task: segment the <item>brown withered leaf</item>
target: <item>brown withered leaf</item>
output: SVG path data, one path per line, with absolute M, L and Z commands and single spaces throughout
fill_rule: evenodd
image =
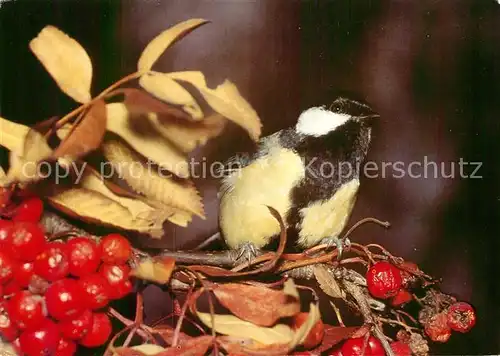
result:
M 159 100 L 150 95 L 142 90 L 134 88 L 124 88 L 116 90 L 116 93 L 120 93 L 124 95 L 123 103 L 127 108 L 128 111 L 133 114 L 145 114 L 153 112 L 162 115 L 188 121 L 191 120 L 191 116 L 180 109 Z
M 159 201 L 167 206 L 187 212 L 192 213 L 204 218 L 203 205 L 200 197 L 195 187 L 190 181 L 184 180 L 175 180 L 163 174 L 152 168 L 140 163 L 140 157 L 127 146 L 116 140 L 106 140 L 102 146 L 102 150 L 106 158 L 113 166 L 115 170 L 121 178 L 125 180 L 129 186 L 137 192 L 145 195 L 148 199 Z
M 309 313 L 306 319 L 303 324 L 298 328 L 300 329 L 295 330 L 293 338 L 289 345 L 291 349 L 295 349 L 297 346 L 302 344 L 305 340 L 309 333 L 315 325 L 321 318 L 320 310 L 318 305 L 314 303 L 310 303 Z
M 31 50 L 56 82 L 62 91 L 79 103 L 85 103 L 91 100 L 92 64 L 90 58 L 82 46 L 76 41 L 63 32 L 53 26 L 46 26 L 42 30 L 29 44 Z
M 340 287 L 337 281 L 334 277 L 332 272 L 327 265 L 321 264 L 316 264 L 314 267 L 314 274 L 317 281 L 323 291 L 328 295 L 334 298 L 339 298 L 346 299 L 346 293 Z
M 27 126 L 10 121 L 4 118 L 0 117 L 0 145 L 4 147 L 10 151 L 16 151 L 21 152 L 23 148 L 24 141 L 26 136 L 31 129 Z
M 106 105 L 107 111 L 107 130 L 114 133 L 119 136 L 124 140 L 137 152 L 167 170 L 182 178 L 186 178 L 190 175 L 187 157 L 172 144 L 146 122 L 142 122 L 142 117 L 132 116 L 123 103 L 114 103 Z
M 184 87 L 164 73 L 156 72 L 149 72 L 143 75 L 142 75 L 139 81 L 140 86 L 148 92 L 159 99 L 172 104 L 182 106 L 182 109 L 190 115 L 194 119 L 198 120 L 203 118 L 203 112 L 196 100 Z
M 217 284 L 213 286 L 213 292 L 221 304 L 228 309 L 235 315 L 242 319 L 261 326 L 270 326 L 275 324 L 278 319 L 295 315 L 300 312 L 300 302 L 298 298 L 287 293 L 283 290 L 277 290 L 260 286 L 249 285 L 237 283 L 230 283 L 226 284 Z
M 332 348 L 336 345 L 349 338 L 360 328 L 358 327 L 348 327 L 334 326 L 325 324 L 324 335 L 322 343 L 317 347 L 310 352 L 322 353 Z
M 208 88 L 203 73 L 195 71 L 189 71 L 187 72 L 175 72 L 166 74 L 171 78 L 180 81 L 188 82 L 197 88 L 207 102 L 214 110 L 235 123 L 245 129 L 254 141 L 258 141 L 261 134 L 261 130 L 262 124 L 257 114 L 250 104 L 243 98 L 234 84 L 227 80 L 214 89 Z
M 167 325 L 162 325 L 158 326 L 155 326 L 153 330 L 154 334 L 158 335 L 167 343 L 165 344 L 171 345 L 173 341 L 175 330 L 171 327 Z M 186 334 L 181 331 L 178 335 L 178 343 L 181 344 L 193 338 L 193 337 Z
M 163 351 L 154 356 L 202 356 L 206 354 L 208 350 L 213 344 L 213 337 L 208 335 L 203 335 L 201 336 L 195 337 L 188 340 L 183 343 L 176 346 L 167 348 Z
M 206 144 L 208 140 L 221 134 L 228 121 L 222 115 L 218 114 L 213 114 L 206 117 L 202 120 L 194 122 L 171 117 L 166 117 L 152 113 L 148 113 L 147 118 L 153 127 L 164 137 L 170 141 L 183 152 L 188 153 L 195 149 L 197 146 L 201 146 Z
M 209 22 L 209 21 L 202 19 L 189 19 L 174 26 L 164 31 L 149 42 L 145 49 L 143 51 L 138 62 L 138 71 L 141 72 L 149 71 L 164 51 L 174 43 L 195 29 Z
M 154 282 L 160 284 L 165 284 L 169 282 L 171 276 L 175 266 L 175 259 L 166 257 L 161 258 L 147 259 L 142 261 L 132 270 L 130 274 L 135 277 L 140 279 L 149 281 Z
M 64 139 L 56 149 L 53 154 L 54 158 L 64 157 L 73 160 L 77 159 L 96 149 L 100 146 L 106 130 L 106 116 L 107 114 L 105 101 L 99 100 L 93 104 L 83 117 L 80 123 L 72 128 Z

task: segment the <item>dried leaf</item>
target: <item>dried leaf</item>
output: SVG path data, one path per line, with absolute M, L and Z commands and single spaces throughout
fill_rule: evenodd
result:
M 307 319 L 304 322 L 300 327 L 300 328 L 295 331 L 293 338 L 289 345 L 291 350 L 297 346 L 302 344 L 305 340 L 309 333 L 317 322 L 321 319 L 320 311 L 318 305 L 310 302 L 310 308 Z
M 0 145 L 11 151 L 21 151 L 24 143 L 24 139 L 30 130 L 30 128 L 24 125 L 16 123 L 0 117 Z
M 83 176 L 80 186 L 64 190 L 48 196 L 49 202 L 57 208 L 69 215 L 88 222 L 98 223 L 127 230 L 132 230 L 149 234 L 153 237 L 160 238 L 163 234 L 163 223 L 172 212 L 167 210 L 161 211 L 155 209 L 140 201 L 132 199 L 117 196 L 108 189 L 100 179 L 91 174 Z
M 166 257 L 159 259 L 147 259 L 142 261 L 131 271 L 131 275 L 143 280 L 146 280 L 161 284 L 167 284 L 169 281 L 175 266 L 175 259 Z
M 244 338 L 229 336 L 221 336 L 217 338 L 218 343 L 226 350 L 228 354 L 233 355 L 263 356 L 280 356 L 289 354 L 290 348 L 288 344 L 261 344 L 249 338 Z
M 115 348 L 113 356 L 144 356 L 142 355 L 150 356 L 154 356 L 166 349 L 158 345 L 150 344 L 145 344 L 129 347 L 121 347 Z
M 55 151 L 53 155 L 55 158 L 64 157 L 71 160 L 75 160 L 98 148 L 100 146 L 106 130 L 106 106 L 104 100 L 99 100 L 94 103 L 78 125 L 71 130 Z
M 167 348 L 163 351 L 154 356 L 202 356 L 206 354 L 209 348 L 213 343 L 213 336 L 204 335 L 192 338 L 179 345 L 175 347 L 171 347 Z
M 325 324 L 324 335 L 322 343 L 317 347 L 310 352 L 322 353 L 332 348 L 336 345 L 349 338 L 360 328 L 358 327 L 349 327 L 333 326 Z
M 154 333 L 160 336 L 168 345 L 172 344 L 175 332 L 175 331 L 172 327 L 165 325 L 161 325 L 163 326 L 155 326 L 154 329 Z M 178 340 L 179 344 L 181 344 L 193 338 L 193 337 L 186 334 L 182 332 L 179 332 L 178 336 Z
M 142 75 L 139 81 L 140 86 L 159 99 L 172 104 L 182 106 L 183 110 L 189 114 L 190 114 L 193 119 L 199 119 L 203 118 L 203 113 L 199 105 L 190 93 L 184 87 L 164 73 L 154 72 L 149 72 L 143 75 Z
M 314 266 L 314 274 L 318 283 L 323 291 L 328 295 L 334 298 L 340 298 L 345 299 L 346 297 L 345 291 L 341 289 L 336 279 L 334 278 L 333 273 L 326 265 L 322 264 L 318 264 Z
M 186 156 L 166 140 L 156 131 L 146 126 L 143 131 L 138 129 L 144 124 L 137 120 L 141 118 L 131 116 L 125 105 L 121 103 L 107 104 L 107 130 L 116 134 L 126 141 L 132 148 L 140 154 L 148 158 L 163 168 L 171 172 L 180 177 L 185 178 L 189 177 L 189 168 Z
M 297 295 L 290 296 L 283 290 L 277 290 L 260 286 L 249 285 L 237 283 L 230 283 L 226 284 L 213 285 L 213 292 L 223 306 L 230 310 L 232 313 L 242 319 L 261 326 L 270 326 L 275 324 L 278 319 L 295 315 L 300 312 L 300 302 Z
M 123 104 L 127 107 L 128 111 L 133 114 L 145 114 L 153 112 L 162 115 L 166 115 L 170 117 L 188 121 L 191 120 L 191 116 L 180 109 L 159 100 L 150 95 L 142 90 L 131 88 L 124 88 L 116 91 L 118 93 L 122 93 L 124 96 Z
M 31 50 L 49 73 L 54 79 L 62 91 L 79 103 L 85 103 L 91 101 L 91 96 L 90 92 L 92 77 L 92 64 L 90 58 L 82 46 L 76 41 L 55 27 L 53 26 L 47 26 L 28 44 Z
M 262 344 L 288 344 L 294 339 L 294 332 L 288 325 L 282 324 L 278 324 L 272 327 L 262 327 L 243 320 L 233 315 L 214 315 L 214 324 L 212 327 L 211 315 L 208 313 L 197 312 L 197 315 L 204 324 L 211 328 L 213 327 L 216 332 L 226 335 L 244 338 L 250 338 Z
M 28 182 L 33 182 L 45 178 L 45 172 L 39 167 L 40 162 L 49 158 L 52 154 L 52 150 L 42 135 L 34 130 L 30 129 L 22 139 L 22 147 L 21 152 L 17 149 L 11 151 L 9 155 L 10 165 L 7 176 L 3 183 L 8 184 L 14 182 L 19 182 L 23 183 Z
M 261 134 L 261 130 L 262 124 L 256 112 L 247 101 L 243 98 L 234 84 L 227 80 L 214 89 L 208 89 L 204 76 L 201 72 L 191 71 L 186 72 L 176 72 L 166 74 L 171 78 L 176 80 L 188 82 L 196 87 L 210 106 L 217 112 L 240 126 L 246 130 L 254 141 L 258 141 Z
M 156 170 L 141 164 L 140 159 L 135 152 L 116 140 L 106 140 L 102 147 L 103 153 L 120 177 L 125 180 L 132 189 L 139 193 L 144 194 L 148 199 L 158 201 L 168 206 L 192 213 L 204 218 L 203 205 L 196 189 L 192 183 L 188 181 L 174 181 L 171 177 L 163 176 Z
M 208 140 L 219 135 L 223 130 L 226 124 L 227 120 L 219 114 L 214 114 L 206 117 L 202 120 L 194 122 L 171 117 L 163 117 L 154 113 L 150 113 L 146 116 L 152 126 L 164 137 L 172 142 L 181 152 L 189 153 L 198 146 L 205 145 Z
M 143 51 L 138 62 L 138 71 L 140 72 L 149 71 L 157 60 L 168 47 L 195 29 L 209 22 L 209 21 L 202 19 L 191 19 L 180 23 L 166 30 L 154 38 L 146 47 Z

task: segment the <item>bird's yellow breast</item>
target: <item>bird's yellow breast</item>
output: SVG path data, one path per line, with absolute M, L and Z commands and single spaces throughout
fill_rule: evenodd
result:
M 275 208 L 285 220 L 291 205 L 291 198 L 290 193 L 292 189 L 305 175 L 305 167 L 299 155 L 291 150 L 276 146 L 269 147 L 268 154 L 256 160 L 249 165 L 237 171 L 226 179 L 227 192 L 221 197 L 220 210 L 220 226 L 225 239 L 229 247 L 234 248 L 244 242 L 253 242 L 257 248 L 267 244 L 272 236 L 277 235 L 280 230 L 279 225 L 270 213 L 266 205 Z

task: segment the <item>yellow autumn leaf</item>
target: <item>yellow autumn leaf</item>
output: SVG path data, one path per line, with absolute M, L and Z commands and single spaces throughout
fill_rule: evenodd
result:
M 186 180 L 182 181 L 173 179 L 167 175 L 163 175 L 158 170 L 140 163 L 140 157 L 132 150 L 117 140 L 106 140 L 102 146 L 102 150 L 106 158 L 120 177 L 125 180 L 130 187 L 135 191 L 145 195 L 148 199 L 158 201 L 164 204 L 199 216 L 204 218 L 203 205 L 200 197 L 195 187 L 191 182 Z
M 131 230 L 149 234 L 153 237 L 160 238 L 163 234 L 162 224 L 159 221 L 135 218 L 128 208 L 98 192 L 83 188 L 75 187 L 58 192 L 47 197 L 49 203 L 62 212 L 74 217 L 90 223 L 97 223 L 103 225 L 127 230 Z
M 310 303 L 310 309 L 306 321 L 298 328 L 300 329 L 295 330 L 293 337 L 289 345 L 290 349 L 294 349 L 298 345 L 302 344 L 305 340 L 309 333 L 315 325 L 321 318 L 320 311 L 318 305 L 314 303 Z
M 30 128 L 24 125 L 13 122 L 1 117 L 0 118 L 0 145 L 11 151 L 21 151 L 24 143 L 24 139 L 27 134 L 30 130 Z
M 214 323 L 213 327 L 210 313 L 197 312 L 198 318 L 206 325 L 221 334 L 238 337 L 247 337 L 263 344 L 287 344 L 293 341 L 294 336 L 294 332 L 288 325 L 282 324 L 278 324 L 272 327 L 261 327 L 241 319 L 232 315 L 226 315 L 214 314 Z
M 147 259 L 140 262 L 130 273 L 130 275 L 143 280 L 146 280 L 161 284 L 165 284 L 169 282 L 171 276 L 175 266 L 175 260 L 171 258 L 165 258 L 155 259 Z
M 149 72 L 143 75 L 142 75 L 139 81 L 140 86 L 155 97 L 168 103 L 181 106 L 184 111 L 191 115 L 192 118 L 198 120 L 203 118 L 203 113 L 199 105 L 195 99 L 184 87 L 174 80 L 169 77 L 168 74 L 156 72 Z
M 164 31 L 153 39 L 146 47 L 143 51 L 138 62 L 138 71 L 141 72 L 149 71 L 157 60 L 168 47 L 181 38 L 200 26 L 210 22 L 203 19 L 191 19 L 180 23 Z
M 237 88 L 232 82 L 226 80 L 214 89 L 208 88 L 203 73 L 196 71 L 189 71 L 185 72 L 175 72 L 166 74 L 173 79 L 188 82 L 197 88 L 207 102 L 214 110 L 243 128 L 248 132 L 250 136 L 254 141 L 258 141 L 261 134 L 261 130 L 262 124 L 257 114 L 250 104 L 242 97 Z
M 120 103 L 106 104 L 107 112 L 107 130 L 114 133 L 119 136 L 124 140 L 136 151 L 143 156 L 148 158 L 160 166 L 180 177 L 185 178 L 189 177 L 189 168 L 186 156 L 167 140 L 156 131 L 144 126 L 144 122 L 140 122 L 142 118 L 131 115 L 124 104 Z M 144 130 L 136 129 L 141 126 L 145 128 Z
M 206 144 L 208 140 L 219 135 L 223 130 L 227 121 L 219 114 L 214 114 L 206 117 L 202 120 L 194 122 L 189 122 L 177 118 L 169 117 L 163 117 L 154 113 L 148 113 L 147 118 L 152 126 L 156 130 L 164 137 L 170 141 L 183 152 L 188 153 L 195 149 L 197 146 L 201 146 Z
M 75 40 L 57 28 L 49 25 L 43 28 L 41 32 L 30 42 L 29 46 L 31 50 L 56 82 L 62 91 L 79 103 L 85 103 L 91 100 L 92 63 L 90 58 L 84 48 Z

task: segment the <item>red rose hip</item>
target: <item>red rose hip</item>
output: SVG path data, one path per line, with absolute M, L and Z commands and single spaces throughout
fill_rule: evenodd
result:
M 106 263 L 111 264 L 122 264 L 126 263 L 131 256 L 132 252 L 131 246 L 129 242 L 126 238 L 119 234 L 114 233 L 106 236 L 102 239 L 100 243 L 101 255 L 102 260 Z
M 55 356 L 71 356 L 75 355 L 77 350 L 77 346 L 76 343 L 63 337 L 61 337 L 58 344 L 57 349 Z
M 430 320 L 425 327 L 425 332 L 429 337 L 432 341 L 439 342 L 443 342 L 441 343 L 447 342 L 451 335 L 451 330 L 447 323 L 447 316 L 443 311 L 433 316 Z
M 19 334 L 19 330 L 15 322 L 11 318 L 7 309 L 5 301 L 0 304 L 0 335 L 5 341 L 11 342 L 16 339 Z
M 96 273 L 89 275 L 81 278 L 78 282 L 82 290 L 82 296 L 87 307 L 93 310 L 99 309 L 105 307 L 108 303 L 110 299 L 110 286 L 106 278 L 100 274 Z
M 46 242 L 43 229 L 38 224 L 31 222 L 16 222 L 10 230 L 12 245 L 17 258 L 23 261 L 28 262 L 34 261 L 36 257 L 43 249 Z
M 62 336 L 68 339 L 73 340 L 79 340 L 88 332 L 92 325 L 92 321 L 93 315 L 90 310 L 86 310 L 74 318 L 69 319 L 61 321 L 58 325 Z
M 371 295 L 377 298 L 385 299 L 396 295 L 401 287 L 402 281 L 400 270 L 389 262 L 382 261 L 374 264 L 368 271 L 366 277 L 368 289 Z
M 345 341 L 340 350 L 342 355 L 345 356 L 384 356 L 385 352 L 379 340 L 370 335 L 367 343 L 365 348 L 365 337 L 353 338 L 349 339 Z M 364 353 L 362 352 L 364 348 Z
M 475 312 L 473 308 L 470 304 L 463 302 L 457 302 L 450 306 L 447 313 L 447 325 L 453 330 L 458 332 L 465 333 L 471 330 L 474 326 L 476 322 L 476 316 Z
M 55 355 L 60 339 L 60 333 L 55 323 L 47 319 L 40 327 L 31 330 L 27 330 L 22 333 L 19 339 L 21 351 L 27 356 L 36 356 Z
M 6 251 L 0 250 L 0 284 L 6 283 L 7 281 L 11 279 L 19 263 L 8 253 Z
M 401 341 L 395 341 L 390 344 L 390 346 L 393 352 L 396 356 L 411 356 L 411 349 L 409 345 Z
M 74 276 L 81 277 L 92 273 L 96 271 L 100 263 L 100 252 L 98 246 L 90 239 L 83 237 L 79 237 L 72 239 L 67 243 L 69 259 L 69 272 Z
M 43 203 L 41 199 L 37 197 L 31 197 L 24 200 L 18 205 L 14 211 L 12 218 L 13 221 L 19 221 L 38 222 L 42 216 L 43 210 Z
M 34 273 L 48 281 L 56 281 L 61 279 L 68 275 L 69 271 L 69 260 L 66 243 L 61 242 L 49 242 L 37 257 L 34 262 Z
M 13 226 L 13 222 L 9 220 L 6 220 L 0 219 L 0 246 L 5 247 L 2 245 L 10 245 L 12 241 L 11 229 Z
M 9 314 L 20 329 L 29 329 L 37 327 L 43 323 L 46 319 L 46 316 L 44 310 L 44 301 L 42 296 L 35 295 L 27 291 L 20 291 L 13 295 L 13 297 L 9 300 L 8 305 Z
M 47 290 L 45 294 L 47 309 L 50 315 L 57 320 L 61 320 L 70 319 L 78 315 L 83 312 L 84 308 L 82 301 L 82 291 L 76 280 L 68 279 L 64 279 L 53 283 Z
M 80 344 L 86 347 L 95 347 L 103 345 L 109 338 L 112 332 L 112 328 L 110 320 L 108 316 L 104 313 L 93 313 L 93 320 L 91 328 L 84 337 L 80 340 Z
M 14 272 L 13 278 L 20 286 L 24 287 L 28 287 L 31 281 L 34 274 L 34 263 L 32 262 L 26 262 L 18 265 L 18 266 Z
M 103 264 L 100 269 L 99 272 L 107 281 L 110 287 L 109 291 L 110 293 L 110 299 L 119 299 L 129 294 L 132 290 L 132 284 L 129 278 L 130 271 L 130 267 L 126 265 L 113 265 Z

